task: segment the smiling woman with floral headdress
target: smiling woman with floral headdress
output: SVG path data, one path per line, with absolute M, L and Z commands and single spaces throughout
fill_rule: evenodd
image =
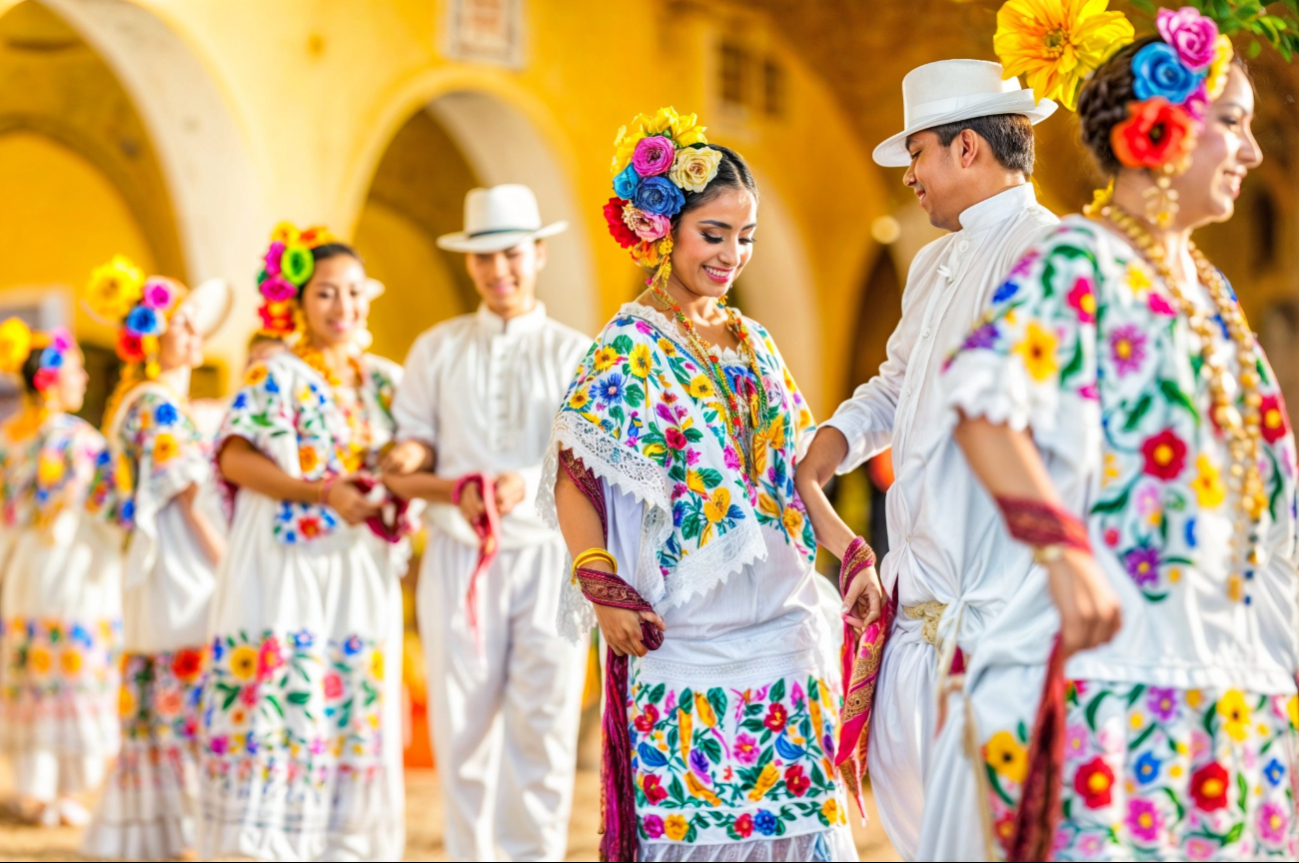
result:
M 217 280 L 191 291 L 172 278 L 149 276 L 119 255 L 93 272 L 85 296 L 93 314 L 117 326 L 116 348 L 123 372 L 106 410 L 104 428 L 114 463 L 103 479 L 113 485 L 112 502 L 102 513 L 128 533 L 123 569 L 124 674 L 121 707 L 123 745 L 82 846 L 90 856 L 141 859 L 173 858 L 194 849 L 197 701 L 204 663 L 208 616 L 217 563 L 224 546 L 210 461 L 210 442 L 196 428 L 188 409 L 189 371 L 203 362 L 203 337 L 218 326 L 230 304 L 229 288 Z
M 399 860 L 405 843 L 400 699 L 402 619 L 399 580 L 408 555 L 404 507 L 375 486 L 379 460 L 397 430 L 390 403 L 401 367 L 359 350 L 373 292 L 358 254 L 320 228 L 301 231 L 284 222 L 276 228 L 258 280 L 264 333 L 290 342 L 287 348 L 250 367 L 223 423 L 214 449 L 232 513 L 230 551 L 222 565 L 213 611 L 212 663 L 202 698 L 200 850 L 205 858 L 235 856 L 263 859 Z
M 665 108 L 653 117 L 640 116 L 619 138 L 613 168 L 615 197 L 604 207 L 611 234 L 652 275 L 641 298 L 622 307 L 593 344 L 555 421 L 538 504 L 543 514 L 556 521 L 574 558 L 572 584 L 566 584 L 561 627 L 573 636 L 597 621 L 610 652 L 606 687 L 603 860 L 856 860 L 832 758 L 839 711 L 830 634 L 819 607 L 812 530 L 793 484 L 794 462 L 811 437 L 812 417 L 768 332 L 723 302 L 753 253 L 758 207 L 757 186 L 740 155 L 709 143 L 694 118 Z
M 1100 860 L 1294 860 L 1299 850 L 1294 791 L 1299 758 L 1299 629 L 1295 444 L 1276 379 L 1225 276 L 1194 246 L 1193 230 L 1231 218 L 1242 183 L 1263 157 L 1252 131 L 1255 91 L 1216 22 L 1192 8 L 1158 10 L 1155 36 L 1114 44 L 1067 65 L 1060 50 L 1022 51 L 1033 39 L 1061 41 L 1114 14 L 1101 3 L 1011 1 L 999 15 L 998 45 L 1029 57 L 1029 80 L 1075 92 L 1083 141 L 1111 183 L 1081 215 L 1068 217 L 1015 266 L 945 371 L 957 443 L 1002 513 L 1011 536 L 1030 547 L 1040 568 L 984 627 L 932 762 L 919 859 Z
M 23 321 L 13 318 L 0 323 L 0 371 L 21 378 L 24 396 L 23 409 L 0 428 L 0 609 L 0 742 L 13 760 L 21 816 L 44 825 L 84 824 L 89 815 L 75 796 L 97 785 L 118 746 L 117 714 L 120 641 L 120 533 L 89 514 L 111 504 L 97 480 L 109 468 L 105 441 L 97 431 L 71 413 L 81 408 L 88 381 L 81 352 L 65 328 L 33 333 Z

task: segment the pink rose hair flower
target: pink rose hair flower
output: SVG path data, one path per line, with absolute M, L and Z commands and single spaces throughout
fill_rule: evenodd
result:
M 50 342 L 49 347 L 60 353 L 67 351 L 73 346 L 74 342 L 73 338 L 67 327 L 61 325 L 53 327 L 49 332 Z
M 1176 50 L 1179 58 L 1185 65 L 1196 71 L 1206 70 L 1216 56 L 1216 45 L 1219 33 L 1218 25 L 1193 7 L 1185 6 L 1175 11 L 1165 8 L 1159 10 L 1156 23 L 1158 31 L 1163 40 Z
M 676 148 L 670 139 L 662 136 L 650 136 L 643 139 L 637 143 L 632 159 L 632 164 L 638 174 L 643 178 L 665 174 L 670 170 L 675 160 Z
M 165 281 L 157 280 L 149 280 L 144 286 L 142 292 L 142 303 L 147 307 L 159 311 L 164 311 L 170 307 L 175 299 L 175 292 L 172 286 Z
M 296 296 L 298 288 L 290 282 L 278 275 L 270 277 L 260 284 L 260 291 L 264 298 L 270 302 L 277 303 L 286 302 Z
M 671 228 L 671 222 L 667 217 L 660 215 L 647 213 L 629 204 L 623 210 L 622 218 L 627 227 L 643 241 L 648 242 L 654 242 L 661 239 L 667 235 Z

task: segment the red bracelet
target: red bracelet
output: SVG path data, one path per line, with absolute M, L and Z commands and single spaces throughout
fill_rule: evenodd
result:
M 332 474 L 328 474 L 322 479 L 320 489 L 318 495 L 318 504 L 324 506 L 328 506 L 328 495 L 334 484 L 337 477 Z
M 1062 546 L 1091 553 L 1091 547 L 1086 524 L 1074 515 L 1057 506 L 1038 500 L 1010 498 L 997 498 L 996 501 L 1004 516 L 1008 531 L 1013 538 L 1035 548 Z

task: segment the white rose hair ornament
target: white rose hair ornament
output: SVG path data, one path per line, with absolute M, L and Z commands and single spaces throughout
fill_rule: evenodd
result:
M 653 116 L 640 115 L 627 127 L 621 128 L 615 141 L 616 152 L 612 164 L 614 196 L 602 208 L 611 234 L 639 265 L 654 271 L 647 283 L 652 287 L 666 283 L 671 271 L 672 219 L 682 211 L 689 196 L 702 192 L 717 175 L 723 152 L 710 147 L 695 114 L 680 115 L 671 107 L 664 107 Z

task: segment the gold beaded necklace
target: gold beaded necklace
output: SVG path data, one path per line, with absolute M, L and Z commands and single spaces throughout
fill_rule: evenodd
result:
M 373 432 L 367 415 L 361 390 L 364 384 L 365 372 L 357 358 L 349 353 L 348 360 L 354 375 L 355 387 L 352 398 L 343 398 L 339 391 L 342 387 L 342 380 L 324 360 L 323 352 L 314 346 L 304 334 L 293 348 L 293 352 L 325 380 L 330 389 L 333 400 L 346 420 L 350 434 L 345 446 L 338 445 L 339 456 L 349 474 L 360 468 L 373 442 Z
M 1161 276 L 1178 309 L 1200 340 L 1204 368 L 1208 369 L 1213 418 L 1227 442 L 1232 461 L 1227 485 L 1239 504 L 1231 549 L 1232 565 L 1228 583 L 1229 596 L 1234 602 L 1243 599 L 1245 574 L 1259 562 L 1257 527 L 1268 505 L 1260 469 L 1262 447 L 1260 377 L 1254 336 L 1220 272 L 1214 267 L 1193 243 L 1188 244 L 1200 283 L 1206 287 L 1237 350 L 1237 381 L 1241 389 L 1244 414 L 1238 409 L 1226 385 L 1231 375 L 1215 346 L 1220 334 L 1212 319 L 1183 292 L 1172 274 L 1164 248 L 1143 224 L 1111 201 L 1086 213 L 1093 219 L 1106 219 L 1124 234 Z
M 769 407 L 764 379 L 750 333 L 737 312 L 721 303 L 727 318 L 727 327 L 735 335 L 740 347 L 740 353 L 754 376 L 757 385 L 747 400 L 748 416 L 741 410 L 739 397 L 730 385 L 715 346 L 704 340 L 693 323 L 664 289 L 656 283 L 651 292 L 656 301 L 666 309 L 671 310 L 686 336 L 688 349 L 710 378 L 715 391 L 720 394 L 728 433 L 743 464 L 744 474 L 751 484 L 756 484 L 760 478 L 755 475 L 755 460 L 753 456 L 753 442 L 756 432 L 764 427 Z

